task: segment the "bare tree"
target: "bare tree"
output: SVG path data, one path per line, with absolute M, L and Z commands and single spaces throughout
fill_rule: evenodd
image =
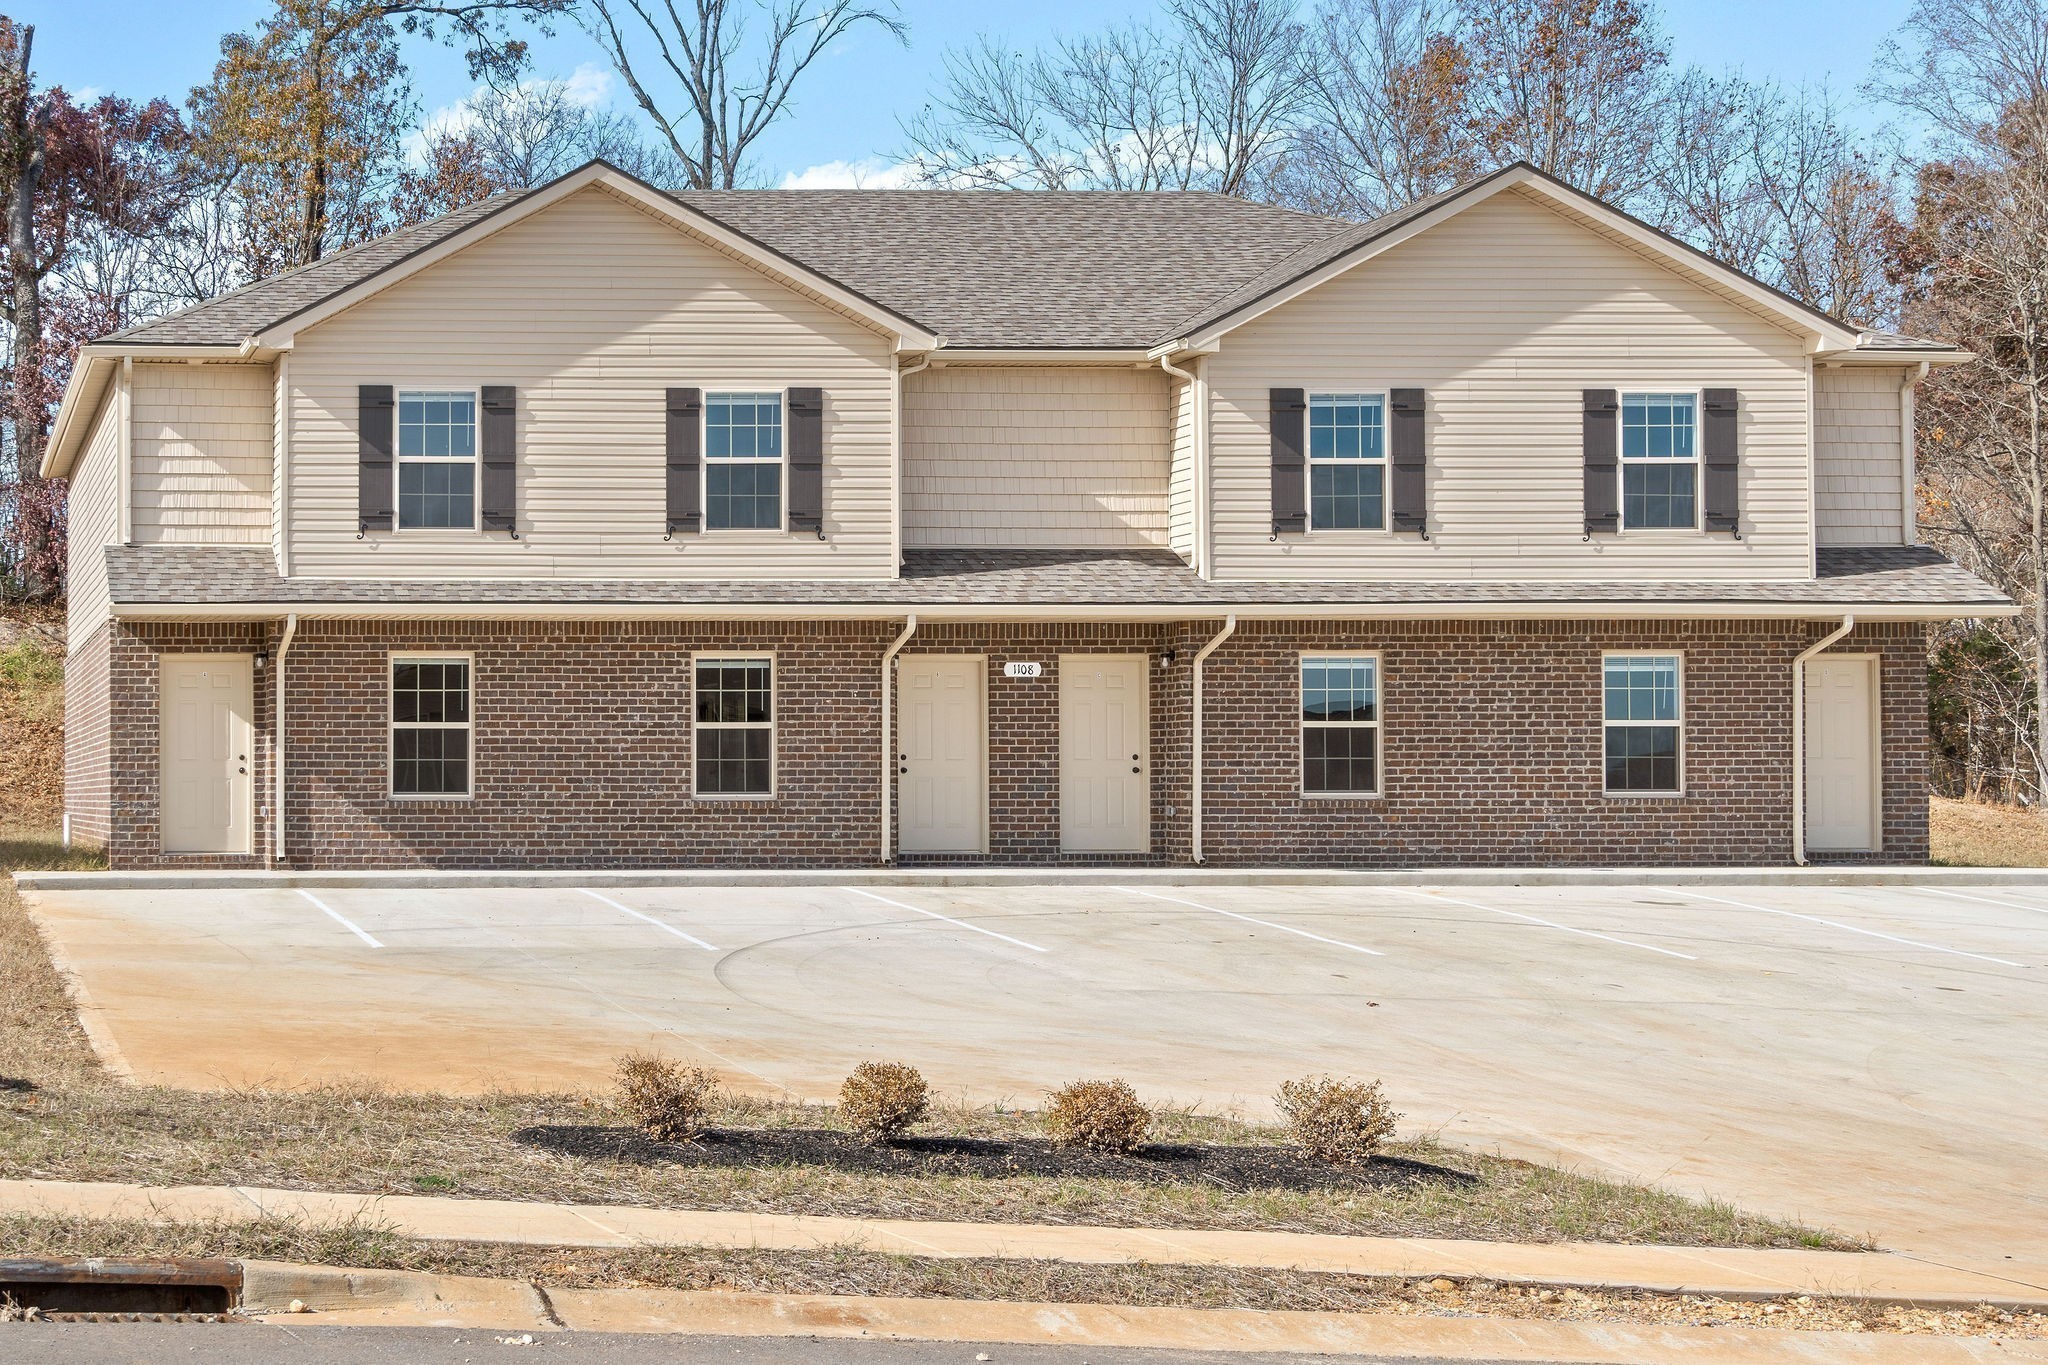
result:
M 1476 171 L 1477 155 L 1466 120 L 1471 65 L 1444 18 L 1425 0 L 1329 0 L 1316 11 L 1304 57 L 1306 82 L 1304 115 L 1289 152 L 1281 194 L 1289 203 L 1316 212 L 1371 218 L 1449 187 Z
M 1062 37 L 1041 52 L 1018 54 L 985 37 L 966 49 L 945 55 L 942 88 L 923 111 L 903 126 L 908 146 L 903 158 L 925 183 L 969 187 L 1143 190 L 1205 188 L 1235 194 L 1251 192 L 1274 175 L 1281 150 L 1292 135 L 1306 80 L 1301 60 L 1302 34 L 1289 6 L 1270 0 L 1177 0 L 1161 23 L 1114 27 L 1097 33 Z
M 894 11 L 849 0 L 778 0 L 745 4 L 730 0 L 694 0 L 684 11 L 672 0 L 586 0 L 580 12 L 585 28 L 602 46 L 639 104 L 663 135 L 680 165 L 685 188 L 733 188 L 748 174 L 749 154 L 756 141 L 789 111 L 792 91 L 809 67 L 848 31 L 872 24 L 903 42 L 908 30 Z M 658 99 L 643 74 L 665 71 L 677 91 L 666 99 Z M 749 14 L 766 20 L 758 41 L 749 32 Z
M 451 128 L 429 130 L 429 137 L 454 134 L 472 143 L 484 174 L 496 186 L 513 188 L 539 186 L 596 157 L 658 184 L 677 179 L 672 153 L 652 151 L 642 144 L 630 115 L 605 111 L 575 97 L 567 81 L 546 78 L 508 86 L 486 85 L 462 107 Z
M 2031 797 L 2048 791 L 2048 707 L 2042 700 L 2048 673 L 2048 368 L 2048 5 L 2042 0 L 1918 0 L 1897 41 L 1883 51 L 1872 89 L 1926 122 L 1933 156 L 1917 169 L 1913 227 L 1899 248 L 1908 321 L 1965 343 L 1980 356 L 1974 364 L 1944 371 L 1922 388 L 1920 441 L 1927 528 L 1941 544 L 2029 608 L 2012 639 L 2025 664 L 2030 696 Z

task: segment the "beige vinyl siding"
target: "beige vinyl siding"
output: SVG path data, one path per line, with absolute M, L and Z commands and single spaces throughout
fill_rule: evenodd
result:
M 458 578 L 639 577 L 746 580 L 779 577 L 892 577 L 890 485 L 894 341 L 599 190 L 590 190 L 525 219 L 299 335 L 290 363 L 294 574 L 318 577 Z M 434 391 L 510 384 L 518 390 L 518 541 L 504 534 L 461 531 L 376 532 L 357 540 L 357 389 L 364 383 Z M 664 541 L 666 388 L 742 392 L 817 385 L 825 390 L 826 541 L 809 532 L 704 532 Z
M 71 472 L 67 496 L 67 643 L 73 650 L 111 616 L 111 607 L 104 550 L 119 536 L 119 468 L 120 452 L 119 381 L 106 389 Z
M 133 368 L 132 417 L 134 448 L 132 533 L 137 544 L 161 543 L 262 544 L 271 540 L 275 406 L 270 364 L 138 363 Z
M 1156 369 L 1055 366 L 959 367 L 931 368 L 904 381 L 904 534 L 907 547 L 1133 548 L 1165 546 L 1172 418 L 1167 378 Z
M 1904 541 L 1902 493 L 1904 478 L 1901 420 L 1903 371 L 1895 368 L 1823 367 L 1816 373 L 1815 480 L 1815 514 L 1817 541 L 1822 546 L 1895 545 Z
M 1513 191 L 1476 206 L 1229 335 L 1207 365 L 1212 395 L 1216 578 L 1225 579 L 1789 579 L 1808 575 L 1807 363 L 1801 339 L 1738 303 Z M 1742 540 L 1699 532 L 1641 532 L 1583 540 L 1581 390 L 1693 389 L 1728 385 L 1740 390 Z M 1417 386 L 1427 391 L 1429 539 L 1382 532 L 1314 532 L 1271 540 L 1269 388 L 1339 391 Z
M 1168 497 L 1169 546 L 1185 561 L 1194 563 L 1196 548 L 1196 506 L 1194 425 L 1196 384 L 1185 381 L 1174 381 L 1172 428 Z

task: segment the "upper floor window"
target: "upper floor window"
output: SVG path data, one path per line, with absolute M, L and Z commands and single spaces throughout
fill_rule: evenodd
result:
M 1309 394 L 1309 524 L 1311 529 L 1383 529 L 1384 523 L 1386 443 L 1385 394 L 1376 393 Z
M 1696 528 L 1699 479 L 1698 397 L 1695 393 L 1625 393 L 1621 395 L 1621 523 L 1624 529 Z
M 398 395 L 397 492 L 397 524 L 400 529 L 433 528 L 474 528 L 476 523 L 477 402 L 474 391 L 402 392 Z
M 783 421 L 782 394 L 773 392 L 757 393 L 710 393 L 705 396 L 704 524 L 707 529 L 780 529 L 783 524 L 782 497 Z

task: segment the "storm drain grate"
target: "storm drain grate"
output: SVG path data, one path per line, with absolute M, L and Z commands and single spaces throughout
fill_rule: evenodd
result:
M 0 1304 L 14 1314 L 57 1320 L 217 1321 L 232 1313 L 242 1296 L 243 1272 L 239 1262 L 213 1259 L 127 1260 L 107 1257 L 54 1260 L 0 1259 Z

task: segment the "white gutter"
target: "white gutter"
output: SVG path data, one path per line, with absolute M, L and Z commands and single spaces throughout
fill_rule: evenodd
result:
M 1864 621 L 1928 621 L 2017 617 L 2024 609 L 2009 602 L 1898 602 L 1850 604 L 1838 602 L 1696 602 L 1672 604 L 1571 601 L 1491 604 L 1399 603 L 1311 603 L 1005 604 L 877 602 L 871 604 L 739 603 L 705 604 L 560 603 L 508 603 L 379 604 L 276 599 L 257 602 L 114 602 L 109 610 L 118 620 L 259 621 L 294 611 L 309 620 L 497 620 L 680 621 L 895 620 L 913 612 L 928 621 L 1001 622 L 1019 621 L 1153 623 L 1211 619 L 1230 611 L 1250 619 L 1282 621 L 1537 620 L 1660 621 L 1678 620 L 1812 620 L 1851 608 Z
M 897 655 L 918 628 L 917 613 L 909 613 L 902 631 L 886 650 L 881 663 L 882 773 L 880 835 L 881 862 L 886 866 L 894 859 L 892 811 L 897 761 L 893 712 L 893 668 Z
M 274 661 L 274 677 L 275 699 L 273 711 L 274 822 L 272 867 L 283 866 L 285 859 L 285 764 L 286 742 L 285 705 L 285 672 L 286 658 L 296 633 L 299 617 L 294 613 L 287 616 Z
M 1902 455 L 1902 543 L 1909 546 L 1919 543 L 1917 529 L 1917 474 L 1914 391 L 1917 384 L 1925 379 L 1931 368 L 1928 362 L 1922 361 L 1915 369 L 1909 370 L 1900 390 L 1900 412 Z
M 1204 863 L 1203 844 L 1203 726 L 1204 664 L 1211 653 L 1233 635 L 1237 626 L 1237 614 L 1229 613 L 1220 631 L 1198 651 L 1193 660 L 1191 750 L 1191 859 L 1197 865 Z
M 1793 663 L 1793 738 L 1792 751 L 1793 773 L 1793 855 L 1796 865 L 1807 866 L 1805 809 L 1805 668 L 1808 661 L 1847 635 L 1856 623 L 1855 613 L 1845 614 L 1839 627 L 1800 653 Z

